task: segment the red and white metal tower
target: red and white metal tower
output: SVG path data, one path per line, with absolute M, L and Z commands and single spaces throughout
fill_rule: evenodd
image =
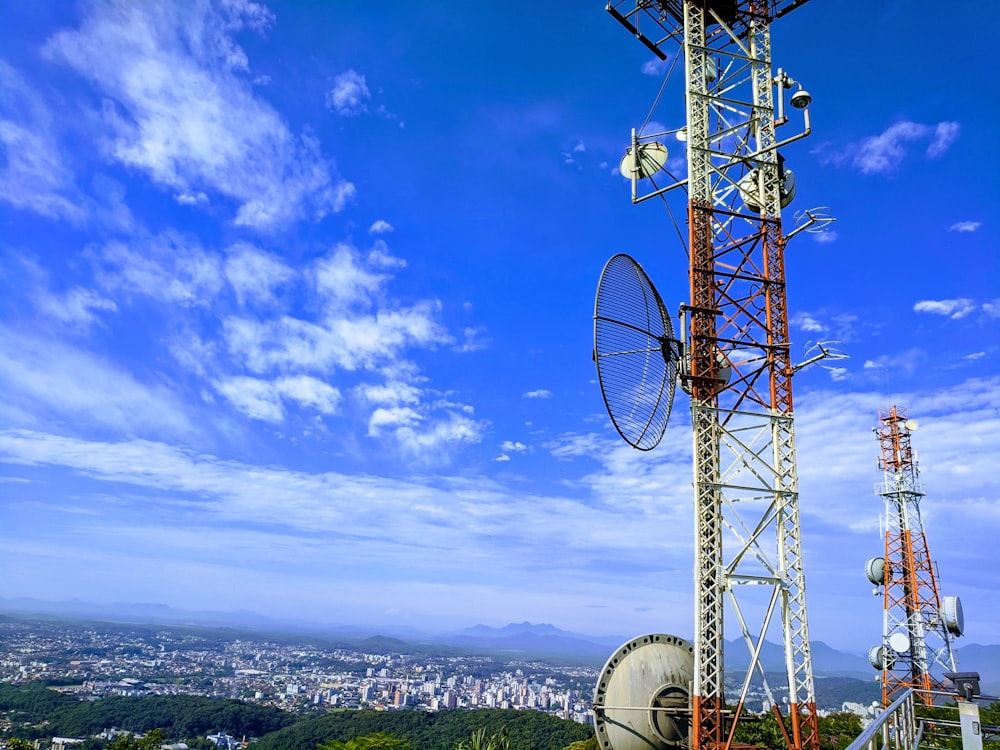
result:
M 882 588 L 884 617 L 882 644 L 869 650 L 869 660 L 881 673 L 883 707 L 890 705 L 900 693 L 910 688 L 926 691 L 947 689 L 943 673 L 956 671 L 951 639 L 962 634 L 964 623 L 960 600 L 956 597 L 941 597 L 920 513 L 920 498 L 925 495 L 923 485 L 917 482 L 919 471 L 917 458 L 911 446 L 911 432 L 917 429 L 917 422 L 908 418 L 906 410 L 894 405 L 887 410 L 879 410 L 879 424 L 875 431 L 880 447 L 879 468 L 885 479 L 875 489 L 885 502 L 885 557 L 870 558 L 865 566 L 869 581 Z M 925 701 L 931 701 L 929 694 L 921 693 Z
M 689 304 L 684 306 L 682 385 L 691 396 L 695 523 L 695 621 L 691 740 L 694 750 L 726 750 L 732 746 L 752 680 L 758 676 L 771 693 L 759 658 L 768 629 L 780 627 L 785 659 L 788 715 L 780 722 L 791 750 L 819 748 L 802 557 L 792 391 L 793 366 L 790 348 L 784 255 L 787 236 L 783 233 L 781 210 L 795 194 L 794 178 L 778 149 L 809 134 L 809 95 L 799 87 L 788 100 L 803 116 L 801 129 L 781 141 L 776 129 L 788 123 L 784 93 L 798 84 L 772 65 L 770 23 L 803 5 L 807 0 L 610 0 L 607 10 L 653 53 L 665 61 L 675 49 L 682 55 L 685 74 L 685 126 L 674 131 L 687 147 L 687 177 L 640 195 L 639 182 L 654 178 L 666 161 L 666 147 L 651 135 L 634 134 L 622 171 L 631 174 L 634 203 L 682 188 L 687 194 Z M 726 705 L 724 677 L 724 623 L 726 616 L 747 647 L 750 663 L 735 705 Z M 771 696 L 772 709 L 780 716 L 780 699 Z

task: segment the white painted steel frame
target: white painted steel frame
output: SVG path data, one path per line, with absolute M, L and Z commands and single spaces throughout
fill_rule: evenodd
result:
M 792 746 L 813 745 L 815 728 L 800 727 L 800 709 L 809 706 L 815 723 L 815 701 L 805 601 L 787 333 L 779 194 L 769 24 L 754 22 L 742 39 L 700 3 L 685 2 L 683 40 L 686 82 L 689 214 L 694 225 L 698 216 L 712 215 L 713 264 L 735 268 L 727 282 L 733 286 L 774 283 L 774 292 L 766 291 L 759 300 L 766 310 L 739 310 L 741 300 L 750 300 L 756 292 L 732 296 L 716 293 L 713 306 L 719 321 L 743 321 L 734 329 L 693 332 L 702 338 L 689 342 L 695 370 L 692 405 L 695 518 L 695 747 L 728 745 L 733 739 L 726 727 L 724 668 L 725 603 L 728 599 L 752 659 L 736 709 L 737 721 L 754 672 L 763 676 L 758 654 L 776 611 L 780 613 L 789 704 L 792 708 Z M 750 166 L 761 175 L 753 201 L 761 207 L 760 218 L 746 215 L 738 185 Z M 718 351 L 733 365 L 733 379 L 705 399 L 705 383 L 718 376 Z M 747 253 L 747 258 L 727 258 L 717 251 L 723 245 L 730 254 Z M 766 394 L 757 393 L 757 379 L 768 382 Z M 696 264 L 694 233 L 689 253 Z M 739 272 L 744 265 L 760 274 Z

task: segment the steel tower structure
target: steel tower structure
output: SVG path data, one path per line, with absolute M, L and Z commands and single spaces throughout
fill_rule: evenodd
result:
M 680 381 L 691 397 L 695 525 L 695 647 L 691 740 L 694 750 L 731 748 L 753 676 L 763 678 L 774 712 L 782 718 L 758 657 L 770 626 L 780 620 L 788 695 L 788 715 L 779 722 L 790 750 L 819 749 L 802 557 L 792 391 L 793 367 L 790 350 L 781 209 L 794 191 L 794 180 L 777 149 L 809 133 L 808 94 L 800 90 L 791 96 L 792 107 L 805 111 L 804 130 L 780 142 L 775 128 L 786 123 L 783 92 L 796 84 L 781 69 L 772 69 L 770 22 L 804 4 L 806 0 L 611 0 L 606 9 L 660 59 L 668 59 L 667 49 L 679 47 L 684 62 L 686 122 L 687 178 L 640 196 L 635 183 L 647 176 L 641 166 L 645 138 L 632 132 L 633 203 L 686 186 L 690 301 L 683 309 L 685 362 Z M 731 610 L 748 650 L 750 662 L 736 705 L 726 706 L 724 678 L 724 613 Z
M 871 649 L 870 660 L 881 672 L 883 706 L 887 708 L 905 689 L 948 690 L 943 673 L 956 671 L 951 636 L 960 635 L 963 627 L 961 606 L 958 597 L 941 597 L 920 513 L 920 499 L 925 495 L 923 485 L 917 481 L 919 474 L 917 458 L 911 447 L 911 433 L 917 426 L 904 409 L 894 405 L 879 412 L 879 424 L 875 431 L 880 447 L 879 469 L 884 473 L 884 481 L 876 486 L 876 491 L 885 501 L 885 557 L 868 560 L 868 579 L 883 588 L 883 645 Z

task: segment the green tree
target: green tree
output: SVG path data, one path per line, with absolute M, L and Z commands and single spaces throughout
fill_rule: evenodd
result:
M 332 739 L 324 741 L 317 746 L 318 750 L 413 750 L 409 741 L 384 732 L 377 732 L 373 734 L 356 737 L 346 741 L 341 741 Z
M 485 726 L 476 730 L 467 738 L 463 740 L 456 745 L 456 750 L 511 750 L 511 743 L 509 733 L 506 727 L 488 735 Z
M 12 737 L 6 740 L 6 743 L 8 750 L 35 750 L 34 744 L 28 740 L 17 737 Z

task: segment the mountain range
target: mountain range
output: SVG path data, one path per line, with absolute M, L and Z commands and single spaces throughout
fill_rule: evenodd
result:
M 487 654 L 510 660 L 536 660 L 600 667 L 629 637 L 589 635 L 562 630 L 550 624 L 512 623 L 502 627 L 478 625 L 455 632 L 432 634 L 413 630 L 310 623 L 272 619 L 252 612 L 197 612 L 178 610 L 162 604 L 97 604 L 79 601 L 48 602 L 27 598 L 0 598 L 0 613 L 80 618 L 112 622 L 234 628 L 245 630 L 337 638 L 364 639 L 368 646 L 385 650 L 403 650 L 414 647 L 424 650 L 435 647 Z M 811 643 L 813 673 L 818 678 L 850 678 L 871 682 L 876 674 L 865 655 L 836 650 L 819 640 Z M 983 694 L 1000 695 L 1000 645 L 967 644 L 956 649 L 961 671 L 980 672 Z M 761 665 L 766 672 L 783 672 L 784 652 L 779 644 L 765 642 L 760 653 Z M 747 648 L 733 640 L 726 649 L 726 671 L 745 671 L 749 663 Z

